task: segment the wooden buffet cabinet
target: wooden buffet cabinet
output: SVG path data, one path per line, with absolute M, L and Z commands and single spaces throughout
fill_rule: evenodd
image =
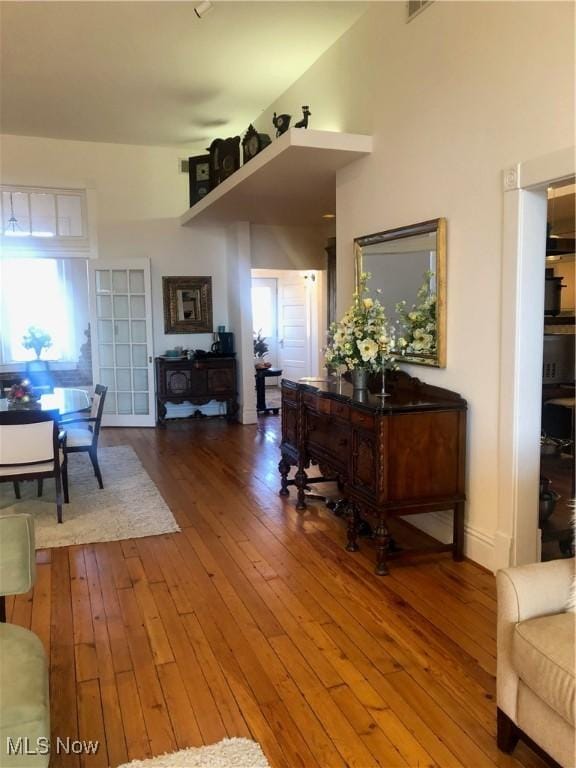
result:
M 403 372 L 387 375 L 387 388 L 391 395 L 386 398 L 353 389 L 347 382 L 323 380 L 282 381 L 282 435 L 280 464 L 281 482 L 280 495 L 288 495 L 290 484 L 297 487 L 297 509 L 305 509 L 305 488 L 311 481 L 306 471 L 311 464 L 318 464 L 322 478 L 336 480 L 349 509 L 347 550 L 358 550 L 357 531 L 361 515 L 368 513 L 377 519 L 375 534 L 377 557 L 376 573 L 386 575 L 390 541 L 387 523 L 389 517 L 453 509 L 453 543 L 431 547 L 427 551 L 452 551 L 455 561 L 463 557 L 467 402 L 454 392 L 425 384 Z M 294 479 L 289 481 L 288 475 L 292 466 L 297 467 Z
M 229 421 L 236 420 L 238 411 L 237 393 L 236 361 L 234 356 L 225 356 L 207 353 L 203 356 L 190 359 L 172 359 L 159 357 L 155 359 L 156 391 L 159 425 L 164 425 L 166 417 L 166 402 L 177 403 L 190 402 L 196 405 L 202 405 L 214 400 L 227 403 L 227 417 Z

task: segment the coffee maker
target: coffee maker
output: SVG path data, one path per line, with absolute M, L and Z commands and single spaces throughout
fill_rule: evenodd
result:
M 228 332 L 219 329 L 215 336 L 215 341 L 211 347 L 211 352 L 224 355 L 229 355 L 234 354 L 234 335 L 232 332 Z

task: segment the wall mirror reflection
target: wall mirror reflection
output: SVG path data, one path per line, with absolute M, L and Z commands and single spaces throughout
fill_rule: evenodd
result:
M 165 333 L 211 333 L 213 329 L 212 322 L 212 292 L 211 277 L 163 277 L 163 289 Z
M 446 363 L 445 295 L 446 289 L 446 219 L 440 218 L 429 221 L 360 237 L 355 240 L 355 255 L 356 287 L 363 272 L 371 275 L 368 284 L 372 297 L 377 297 L 384 306 L 389 319 L 398 321 L 400 334 L 406 339 L 404 361 L 443 368 Z

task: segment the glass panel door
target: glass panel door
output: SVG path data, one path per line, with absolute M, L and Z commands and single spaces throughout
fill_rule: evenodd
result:
M 126 261 L 110 263 L 96 260 L 90 264 L 91 278 L 91 308 L 93 335 L 93 353 L 94 381 L 108 387 L 104 411 L 103 425 L 112 426 L 153 426 L 155 422 L 153 403 L 150 266 L 148 259 L 130 259 Z

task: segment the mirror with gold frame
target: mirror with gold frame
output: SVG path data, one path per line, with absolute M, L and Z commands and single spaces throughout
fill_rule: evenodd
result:
M 417 224 L 376 233 L 355 239 L 356 288 L 363 272 L 371 275 L 367 285 L 373 297 L 377 297 L 384 306 L 389 320 L 398 320 L 399 332 L 407 341 L 405 354 L 399 361 L 444 368 L 446 364 L 446 219 L 440 218 Z

